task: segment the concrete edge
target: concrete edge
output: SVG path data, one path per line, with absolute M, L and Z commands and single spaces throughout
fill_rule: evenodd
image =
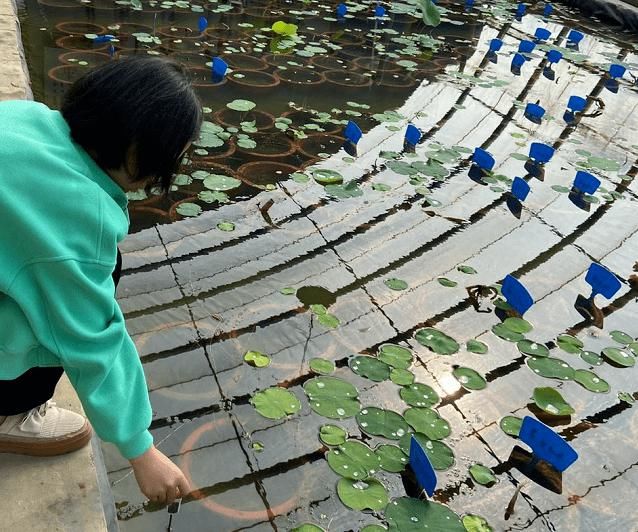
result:
M 91 440 L 91 447 L 93 452 L 94 462 L 96 473 L 98 489 L 102 503 L 107 530 L 107 532 L 119 532 L 119 527 L 118 523 L 114 497 L 111 489 L 99 438 L 93 433 Z
M 14 20 L 15 22 L 13 35 L 15 35 L 14 44 L 14 51 L 18 54 L 20 61 L 20 78 L 9 82 L 11 86 L 15 87 L 18 91 L 23 93 L 17 95 L 17 99 L 24 99 L 33 100 L 33 95 L 28 68 L 26 61 L 26 57 L 23 45 L 22 38 L 21 29 L 18 16 L 18 7 L 17 0 L 0 0 L 0 8 L 3 3 L 7 3 L 11 10 L 9 14 L 5 16 L 5 10 L 0 11 L 3 16 L 0 18 L 4 18 L 8 21 Z M 2 87 L 3 83 L 0 81 L 0 100 L 3 96 Z M 8 62 L 10 66 L 12 62 L 10 58 Z
M 558 0 L 562 3 L 580 10 L 585 17 L 596 17 L 630 31 L 638 32 L 638 0 Z

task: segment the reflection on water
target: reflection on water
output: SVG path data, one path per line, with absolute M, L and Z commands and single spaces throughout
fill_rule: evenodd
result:
M 246 5 L 193 2 L 142 2 L 142 11 L 112 1 L 29 0 L 23 13 L 25 42 L 36 97 L 56 107 L 69 84 L 90 67 L 111 60 L 108 43 L 95 43 L 84 35 L 115 34 L 114 56 L 142 53 L 169 55 L 187 65 L 206 108 L 207 141 L 195 148 L 169 196 L 131 197 L 132 234 L 124 243 L 125 269 L 118 296 L 145 367 L 155 416 L 152 427 L 157 445 L 185 469 L 195 488 L 172 523 L 173 530 L 286 530 L 308 521 L 334 532 L 382 523 L 383 515 L 354 511 L 341 504 L 335 489 L 338 479 L 323 457 L 327 447 L 317 438 L 320 426 L 334 422 L 371 447 L 392 442 L 365 434 L 355 419 L 326 420 L 310 410 L 302 385 L 313 377 L 308 361 L 319 356 L 336 363 L 335 375 L 356 385 L 362 407 L 375 406 L 402 412 L 408 407 L 399 394 L 402 373 L 380 383 L 351 373 L 347 362 L 354 353 L 375 354 L 383 343 L 402 343 L 416 353 L 410 371 L 439 394 L 438 412 L 453 430 L 445 441 L 455 454 L 454 466 L 439 472 L 435 498 L 457 512 L 483 515 L 495 530 L 630 530 L 638 517 L 632 501 L 638 496 L 635 441 L 638 426 L 630 398 L 638 393 L 633 371 L 590 356 L 563 352 L 554 340 L 563 332 L 579 337 L 585 350 L 598 353 L 615 343 L 609 332 L 622 330 L 635 339 L 638 290 L 633 280 L 638 246 L 636 207 L 636 96 L 628 75 L 613 81 L 607 73 L 611 63 L 638 70 L 633 37 L 589 23 L 563 7 L 545 21 L 537 12 L 514 21 L 512 3 L 465 9 L 461 2 L 438 2 L 449 10 L 435 31 L 394 5 L 387 19 L 372 17 L 372 4 L 349 5 L 350 16 L 341 23 L 332 16 L 335 6 L 315 2 L 252 2 Z M 531 371 L 519 346 L 493 335 L 499 284 L 508 273 L 522 280 L 536 301 L 525 317 L 535 328 L 526 336 L 575 369 L 590 369 L 611 385 L 611 393 L 591 393 L 575 382 L 550 381 Z M 562 491 L 528 480 L 511 512 L 505 510 L 524 476 L 510 458 L 516 442 L 498 427 L 504 415 L 533 415 L 549 424 L 576 448 L 581 458 L 562 475 Z M 127 465 L 107 443 L 103 447 L 123 532 L 166 529 L 167 511 L 145 504 Z M 267 420 L 248 402 L 256 391 L 279 385 L 302 400 L 302 411 L 286 420 Z M 584 277 L 592 261 L 601 263 L 619 277 L 623 286 L 613 299 L 589 299 Z M 549 416 L 529 400 L 535 387 L 556 386 L 576 412 L 570 417 Z M 440 356 L 420 345 L 413 336 L 422 327 L 438 327 L 459 342 L 458 353 Z M 483 391 L 467 391 L 451 373 L 458 366 L 475 369 L 489 383 Z M 576 171 L 583 169 L 597 175 L 602 185 L 594 195 L 570 192 Z M 398 473 L 376 472 L 392 499 L 415 488 Z M 354 159 L 342 149 L 344 125 L 354 119 L 364 132 Z M 467 468 L 477 462 L 492 468 L 499 481 L 488 489 L 471 481 Z M 320 186 L 311 177 L 314 167 L 332 171 L 358 187 Z M 221 83 L 210 83 L 207 61 L 221 55 L 234 71 Z M 279 20 L 299 25 L 298 38 L 290 45 L 266 29 Z M 249 367 L 242 359 L 248 349 L 266 353 L 273 360 L 267 368 Z M 408 121 L 420 128 L 423 138 L 413 150 L 404 150 L 403 135 Z M 531 142 L 546 144 L 556 152 L 543 165 L 529 158 Z M 470 159 L 476 146 L 495 158 L 491 173 L 477 168 Z M 523 199 L 508 193 L 516 176 L 531 187 Z M 529 120 L 524 107 L 537 102 L 546 110 L 542 118 Z M 227 108 L 226 104 L 238 98 L 254 101 L 256 108 Z M 476 339 L 489 347 L 485 354 L 474 353 L 466 342 Z M 586 34 L 578 44 L 568 40 L 572 27 Z M 534 43 L 538 27 L 547 28 L 551 37 Z M 546 53 L 554 49 L 564 55 L 550 66 Z M 233 222 L 235 231 L 220 231 L 220 222 Z M 191 219 L 193 202 L 205 212 Z M 531 52 L 515 55 L 522 40 Z

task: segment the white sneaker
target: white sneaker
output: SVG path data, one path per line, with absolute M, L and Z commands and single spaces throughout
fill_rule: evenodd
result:
M 53 400 L 49 400 L 44 404 L 27 412 L 7 417 L 0 425 L 0 453 L 12 453 L 39 456 L 50 456 L 64 454 L 78 449 L 86 445 L 90 441 L 92 429 L 89 423 L 83 416 L 65 409 L 58 408 Z

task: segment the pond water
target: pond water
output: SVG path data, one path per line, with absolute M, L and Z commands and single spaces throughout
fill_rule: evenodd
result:
M 207 113 L 204 132 L 169 197 L 131 195 L 131 234 L 122 245 L 125 271 L 117 294 L 145 368 L 154 412 L 152 427 L 156 445 L 184 469 L 197 491 L 186 498 L 171 524 L 174 531 L 289 530 L 307 522 L 327 530 L 463 530 L 457 516 L 482 516 L 494 530 L 636 530 L 638 477 L 635 357 L 638 353 L 638 283 L 636 93 L 630 73 L 615 82 L 606 74 L 613 63 L 637 71 L 636 38 L 557 5 L 547 18 L 540 3 L 516 20 L 517 3 L 502 1 L 468 7 L 462 2 L 438 2 L 444 10 L 439 27 L 425 27 L 416 6 L 404 3 L 385 4 L 386 16 L 374 17 L 375 2 L 347 3 L 346 18 L 336 21 L 336 3 L 318 1 L 223 3 L 83 0 L 28 0 L 22 10 L 24 40 L 36 98 L 56 107 L 69 83 L 93 64 L 111 60 L 108 43 L 94 42 L 95 35 L 114 34 L 113 56 L 141 53 L 171 55 L 189 66 Z M 514 446 L 528 447 L 504 431 L 518 432 L 517 418 L 538 417 L 571 444 L 580 458 L 560 476 L 541 463 L 533 480 L 523 475 Z M 167 530 L 168 511 L 146 504 L 125 461 L 108 443 L 103 446 L 121 531 Z M 404 470 L 411 432 L 417 432 L 438 472 L 433 504 L 403 499 L 420 497 L 413 477 Z M 510 311 L 498 293 L 507 274 L 520 280 L 536 301 L 521 321 L 505 319 Z M 604 265 L 620 279 L 621 288 L 608 299 L 598 294 L 591 309 L 586 275 L 593 262 Z M 579 169 L 593 174 L 601 183 L 592 195 L 569 192 Z M 549 144 L 556 152 L 547 164 L 533 165 L 527 158 L 533 142 Z M 353 119 L 365 133 L 355 149 L 343 150 L 344 126 Z M 210 61 L 220 55 L 233 70 L 220 85 L 210 81 Z M 534 41 L 538 27 L 549 31 L 514 69 L 511 63 L 522 41 Z M 478 146 L 496 160 L 490 173 L 472 166 L 472 153 Z M 404 149 L 404 135 L 409 122 L 424 133 L 414 149 Z M 298 25 L 295 37 L 278 37 L 270 28 L 277 21 Z M 509 193 L 515 176 L 531 187 L 522 203 Z M 586 99 L 584 111 L 565 115 L 572 95 Z M 483 485 L 477 475 L 476 463 L 491 468 L 494 480 Z M 540 120 L 525 114 L 526 104 L 539 104 L 546 112 Z M 577 46 L 567 46 L 572 28 L 585 34 Z M 488 53 L 493 38 L 503 42 L 496 54 Z M 521 496 L 509 504 L 522 482 Z

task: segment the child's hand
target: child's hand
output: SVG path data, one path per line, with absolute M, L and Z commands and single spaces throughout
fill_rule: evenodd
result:
M 130 460 L 138 484 L 141 491 L 150 501 L 162 504 L 169 504 L 175 500 L 186 496 L 191 490 L 187 480 L 181 470 L 168 458 L 153 446 L 149 450 L 137 458 Z

